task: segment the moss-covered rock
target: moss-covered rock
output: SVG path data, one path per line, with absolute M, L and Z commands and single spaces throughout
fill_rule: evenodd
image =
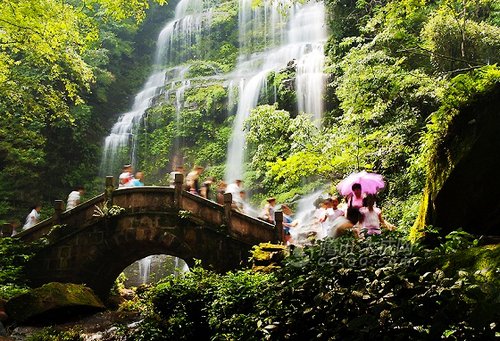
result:
M 462 75 L 455 78 L 443 101 L 443 105 L 432 117 L 425 137 L 424 156 L 426 164 L 427 178 L 425 191 L 418 218 L 411 232 L 412 239 L 419 239 L 425 227 L 431 225 L 440 229 L 441 234 L 444 235 L 459 228 L 473 234 L 498 235 L 500 223 L 500 198 L 495 194 L 500 192 L 500 183 L 498 179 L 500 140 L 500 117 L 497 109 L 500 105 L 500 69 L 493 66 L 476 71 L 469 75 Z
M 475 247 L 454 253 L 452 256 L 443 258 L 443 262 L 441 268 L 445 273 L 445 274 L 450 276 L 461 271 L 467 271 L 473 273 L 477 280 L 500 284 L 500 277 L 498 277 L 498 273 L 500 270 L 500 244 L 496 245 L 489 245 L 481 247 Z
M 23 322 L 31 320 L 47 318 L 54 319 L 62 319 L 70 317 L 75 314 L 99 310 L 106 308 L 101 301 L 90 288 L 78 284 L 52 282 L 44 285 L 29 292 L 15 297 L 9 300 L 6 304 L 6 309 L 9 317 L 18 322 Z
M 251 260 L 253 263 L 252 269 L 255 271 L 269 272 L 276 269 L 280 268 L 282 260 L 284 259 L 287 253 L 287 248 L 285 245 L 268 243 L 261 243 L 258 245 L 254 246 L 251 252 Z

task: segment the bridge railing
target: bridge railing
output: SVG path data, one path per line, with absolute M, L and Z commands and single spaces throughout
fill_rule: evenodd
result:
M 224 206 L 188 192 L 182 190 L 183 180 L 182 174 L 176 174 L 174 187 L 149 186 L 120 188 L 115 190 L 113 186 L 113 177 L 106 177 L 106 188 L 104 194 L 95 197 L 72 209 L 63 212 L 64 203 L 59 200 L 55 202 L 55 212 L 53 217 L 43 221 L 29 229 L 20 233 L 16 237 L 26 241 L 32 241 L 40 238 L 48 234 L 54 225 L 80 226 L 85 223 L 89 224 L 102 218 L 99 213 L 104 213 L 114 205 L 124 208 L 128 214 L 154 212 L 162 211 L 177 214 L 181 210 L 189 212 L 187 217 L 201 225 L 212 226 L 220 232 L 225 231 L 230 237 L 235 238 L 249 244 L 253 244 L 265 241 L 275 242 L 283 241 L 282 216 L 281 212 L 277 212 L 276 221 L 276 226 L 233 210 L 231 208 L 232 199 L 231 194 L 226 194 Z
M 46 236 L 50 231 L 54 225 L 60 225 L 64 224 L 69 225 L 79 225 L 83 222 L 89 222 L 92 220 L 97 220 L 98 218 L 93 216 L 97 206 L 102 206 L 104 202 L 104 195 L 101 194 L 79 205 L 72 209 L 63 212 L 61 209 L 61 200 L 56 200 L 54 204 L 55 211 L 53 216 L 43 221 L 28 229 L 17 234 L 16 237 L 17 237 L 25 241 L 32 241 Z

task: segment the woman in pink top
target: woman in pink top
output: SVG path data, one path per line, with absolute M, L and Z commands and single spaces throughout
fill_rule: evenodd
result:
M 347 196 L 346 198 L 348 206 L 348 207 L 352 207 L 359 208 L 363 207 L 363 201 L 364 197 L 362 194 L 362 189 L 361 184 L 355 182 L 352 186 L 352 193 Z

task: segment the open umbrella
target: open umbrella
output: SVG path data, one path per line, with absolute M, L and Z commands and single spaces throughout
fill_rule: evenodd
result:
M 352 193 L 352 185 L 356 183 L 361 184 L 362 193 L 375 194 L 381 189 L 385 188 L 385 183 L 382 176 L 376 173 L 369 173 L 365 171 L 360 171 L 362 172 L 353 173 L 344 179 L 337 185 L 337 189 L 339 193 L 345 196 Z

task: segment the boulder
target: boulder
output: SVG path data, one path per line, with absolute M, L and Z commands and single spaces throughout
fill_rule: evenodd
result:
M 412 229 L 412 239 L 416 239 L 421 236 L 425 226 L 431 225 L 438 229 L 443 236 L 459 228 L 475 235 L 500 236 L 500 198 L 498 194 L 500 190 L 500 180 L 498 171 L 500 167 L 500 159 L 497 154 L 500 149 L 500 116 L 497 109 L 500 104 L 500 84 L 496 84 L 493 88 L 477 96 L 471 101 L 460 107 L 441 133 L 443 137 L 434 146 L 434 156 L 429 159 L 427 182 L 418 218 Z
M 94 293 L 91 289 L 83 285 L 52 282 L 15 297 L 9 300 L 6 304 L 6 310 L 10 318 L 18 322 L 23 322 L 37 320 L 62 320 L 69 319 L 80 314 L 94 312 L 106 308 L 101 301 Z

